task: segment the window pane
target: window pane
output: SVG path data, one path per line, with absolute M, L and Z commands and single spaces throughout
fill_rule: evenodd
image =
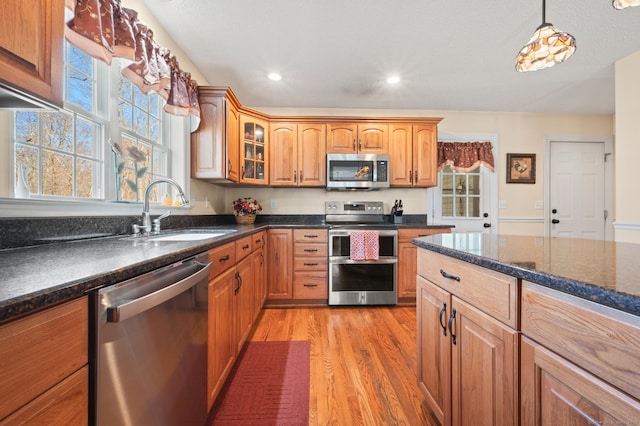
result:
M 469 201 L 469 217 L 474 217 L 479 218 L 480 216 L 480 198 L 478 197 L 471 197 L 467 200 Z
M 43 188 L 42 192 L 44 195 L 73 196 L 73 157 L 69 155 L 60 154 L 49 151 L 43 150 L 43 164 L 42 168 L 43 172 L 42 181 Z
M 159 96 L 156 94 L 152 95 L 149 95 L 149 113 L 153 116 L 157 118 L 159 118 L 161 113 L 161 104 Z
M 100 194 L 98 194 L 96 178 L 100 175 L 99 173 L 100 165 L 96 162 L 84 159 L 77 159 L 76 164 L 76 170 L 77 181 L 76 179 L 77 191 L 76 196 L 83 198 L 98 198 Z
M 470 195 L 479 195 L 480 193 L 480 176 L 478 175 L 471 175 L 467 178 L 469 178 L 469 186 L 468 190 Z
M 93 76 L 93 65 L 91 57 L 85 53 L 73 46 L 68 45 L 69 53 L 69 65 L 74 68 L 79 72 L 84 74 L 88 76 Z
M 449 195 L 453 194 L 453 176 L 450 174 L 443 174 L 441 179 L 442 185 L 442 193 L 445 194 L 449 194 Z
M 20 142 L 25 142 L 33 144 L 38 144 L 38 114 L 34 112 L 17 112 L 16 115 L 15 125 L 16 131 L 16 140 Z
M 148 112 L 149 108 L 149 97 L 145 94 L 140 91 L 135 85 L 133 91 L 134 98 L 133 102 L 135 106 L 141 109 L 146 112 Z
M 133 131 L 139 135 L 144 137 L 148 136 L 148 115 L 143 111 L 138 108 L 134 108 L 134 124 Z
M 16 144 L 16 153 L 15 151 L 16 161 L 15 182 L 19 182 L 19 177 L 18 175 L 21 163 L 25 164 L 27 169 L 26 172 L 26 182 L 29 188 L 29 192 L 32 194 L 38 194 L 39 192 L 38 188 L 39 176 L 38 172 L 39 168 L 38 159 L 38 149 L 27 145 Z
M 160 137 L 160 122 L 157 118 L 150 117 L 149 122 L 149 138 L 156 141 L 159 141 Z
M 132 105 L 119 99 L 118 111 L 119 117 L 119 125 L 123 128 L 127 130 L 132 130 L 132 116 L 133 114 Z
M 467 213 L 466 198 L 461 197 L 457 197 L 455 201 L 456 203 L 455 209 L 456 213 L 455 216 L 458 217 L 466 217 Z
M 99 133 L 100 128 L 98 124 L 78 118 L 76 122 L 76 153 L 96 158 L 98 157 L 99 148 L 100 132 Z
M 132 97 L 132 83 L 124 78 L 120 78 L 119 81 L 119 96 L 123 99 L 130 103 L 131 103 Z
M 73 152 L 73 117 L 69 114 L 61 112 L 55 112 L 51 113 L 42 113 L 42 145 L 68 152 Z
M 453 197 L 443 197 L 442 200 L 442 205 L 441 209 L 442 213 L 442 216 L 446 216 L 451 217 L 453 216 Z
M 82 74 L 72 69 L 69 71 L 67 97 L 68 102 L 75 104 L 87 111 L 92 112 L 94 111 L 93 104 L 93 81 L 83 74 Z
M 466 176 L 456 176 L 456 180 L 455 193 L 457 195 L 466 195 L 466 191 L 467 185 Z

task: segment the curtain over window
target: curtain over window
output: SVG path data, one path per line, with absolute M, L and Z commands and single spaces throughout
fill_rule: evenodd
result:
M 167 113 L 180 116 L 194 115 L 195 122 L 199 124 L 200 110 L 197 95 L 197 83 L 191 79 L 190 73 L 181 70 L 175 56 L 167 49 L 158 45 L 153 39 L 153 31 L 137 19 L 137 11 L 121 6 L 121 0 L 65 0 L 66 5 L 74 14 L 65 27 L 65 36 L 68 41 L 91 56 L 110 65 L 114 57 L 124 58 L 132 63 L 122 70 L 122 75 L 133 83 L 144 93 L 156 93 L 166 100 L 164 109 Z
M 481 165 L 494 172 L 494 160 L 492 150 L 492 146 L 490 142 L 438 142 L 438 170 L 441 171 L 446 165 L 450 165 L 451 168 L 459 172 L 469 173 Z

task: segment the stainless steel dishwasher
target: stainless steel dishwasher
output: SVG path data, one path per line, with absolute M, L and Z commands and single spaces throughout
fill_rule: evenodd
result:
M 94 334 L 92 352 L 93 409 L 92 416 L 97 425 L 203 425 L 207 417 L 207 313 L 208 309 L 207 286 L 210 264 L 205 253 L 94 292 L 92 299 Z

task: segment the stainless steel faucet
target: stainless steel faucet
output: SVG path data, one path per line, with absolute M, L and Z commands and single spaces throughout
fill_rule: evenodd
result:
M 160 232 L 160 219 L 168 216 L 169 214 L 163 215 L 154 221 L 154 225 L 152 228 L 152 224 L 149 209 L 150 209 L 149 200 L 151 189 L 154 185 L 161 183 L 167 183 L 173 185 L 178 191 L 178 197 L 182 206 L 189 205 L 189 202 L 179 184 L 175 181 L 169 178 L 159 178 L 149 183 L 145 191 L 142 216 L 142 225 L 134 224 L 132 226 L 133 230 L 133 234 L 137 234 L 148 235 L 152 233 L 156 234 Z

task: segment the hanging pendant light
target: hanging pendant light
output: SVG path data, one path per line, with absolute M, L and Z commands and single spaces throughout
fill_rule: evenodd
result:
M 520 72 L 535 71 L 553 66 L 566 60 L 575 52 L 576 46 L 576 42 L 573 36 L 568 33 L 559 31 L 551 24 L 546 22 L 545 18 L 546 8 L 546 2 L 543 0 L 542 24 L 538 27 L 529 41 L 520 51 L 517 56 L 516 70 Z
M 640 0 L 612 0 L 612 4 L 615 9 L 623 9 L 627 7 L 640 6 Z

